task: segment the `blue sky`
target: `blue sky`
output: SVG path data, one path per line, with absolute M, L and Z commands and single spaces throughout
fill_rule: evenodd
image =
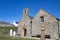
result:
M 13 23 L 14 20 L 19 21 L 20 21 L 23 15 L 23 9 L 25 8 L 29 8 L 29 15 L 33 17 L 36 15 L 41 8 L 53 15 L 58 18 L 60 18 L 60 0 L 0 0 L 0 21 L 6 21 L 12 23 Z

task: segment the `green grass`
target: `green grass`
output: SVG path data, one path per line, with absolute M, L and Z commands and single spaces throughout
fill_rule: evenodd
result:
M 7 37 L 6 35 L 9 35 L 9 30 L 11 29 L 16 31 L 18 28 L 19 27 L 0 27 L 0 40 L 32 40 L 34 39 L 24 38 L 18 38 L 8 37 L 10 36 Z
M 0 40 L 33 40 L 33 39 L 29 39 L 29 38 L 13 38 L 13 37 L 10 37 L 8 36 L 9 35 L 9 31 L 11 29 L 16 31 L 18 29 L 18 27 L 0 27 Z M 7 35 L 7 36 L 6 36 Z M 8 36 L 8 37 L 7 36 Z
M 0 40 L 33 40 L 35 39 L 23 38 L 19 38 L 7 37 L 0 37 Z

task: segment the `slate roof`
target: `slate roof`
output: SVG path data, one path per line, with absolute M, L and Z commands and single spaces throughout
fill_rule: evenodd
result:
M 20 22 L 15 22 L 17 24 Z
M 3 26 L 4 26 L 11 27 L 9 26 L 14 27 L 14 25 L 4 21 L 0 21 L 0 27 Z
M 33 19 L 33 17 L 29 16 L 30 19 Z

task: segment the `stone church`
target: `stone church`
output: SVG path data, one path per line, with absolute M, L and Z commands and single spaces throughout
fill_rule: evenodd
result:
M 28 8 L 25 8 L 23 11 L 23 16 L 21 20 L 18 25 L 18 33 L 19 33 L 21 37 L 26 37 L 24 36 L 29 37 L 40 37 L 41 33 L 41 29 L 42 21 L 44 23 L 45 33 L 45 37 L 51 39 L 55 39 L 59 38 L 59 34 L 60 24 L 60 20 L 54 16 L 43 10 L 42 9 L 40 10 L 39 11 L 35 17 L 34 18 L 28 15 L 29 11 Z

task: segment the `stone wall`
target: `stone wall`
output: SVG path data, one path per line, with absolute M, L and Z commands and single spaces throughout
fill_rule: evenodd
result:
M 32 28 L 33 30 L 32 31 L 32 35 L 40 35 L 41 31 L 41 21 L 40 16 L 44 16 L 44 21 L 45 29 L 45 33 L 46 35 L 50 35 L 51 37 L 51 39 L 57 39 L 58 37 L 58 23 L 55 17 L 54 17 L 43 10 L 40 10 L 37 15 L 36 15 L 32 21 L 32 26 L 33 24 Z
M 18 26 L 19 26 L 18 29 L 18 33 L 22 36 L 24 36 L 24 35 L 23 31 L 24 32 L 23 28 L 26 28 L 27 32 L 27 33 L 26 37 L 27 35 L 28 37 L 32 35 L 32 36 L 40 35 L 41 33 L 41 26 L 42 22 L 41 24 L 41 18 L 39 17 L 44 16 L 44 25 L 45 31 L 45 35 L 50 35 L 50 38 L 53 39 L 57 39 L 58 37 L 58 22 L 55 17 L 50 14 L 49 14 L 43 10 L 40 10 L 36 16 L 35 16 L 33 20 L 32 18 L 32 29 L 31 27 L 31 23 L 30 25 L 31 20 L 28 15 L 28 10 L 23 11 L 24 14 L 23 17 Z M 32 34 L 31 33 L 32 31 Z
M 60 37 L 60 20 L 59 22 L 59 39 Z
M 59 34 L 60 32 L 60 20 L 59 22 Z
M 21 21 L 18 26 L 19 26 L 18 29 L 18 33 L 22 36 L 24 36 L 24 32 L 23 28 L 24 28 L 28 31 L 27 32 L 26 36 L 31 36 L 30 32 L 31 32 L 30 26 L 30 22 L 31 20 L 28 15 L 28 10 L 27 9 L 23 9 L 25 10 L 23 11 L 24 13 L 23 17 Z M 25 13 L 24 11 L 26 11 Z

